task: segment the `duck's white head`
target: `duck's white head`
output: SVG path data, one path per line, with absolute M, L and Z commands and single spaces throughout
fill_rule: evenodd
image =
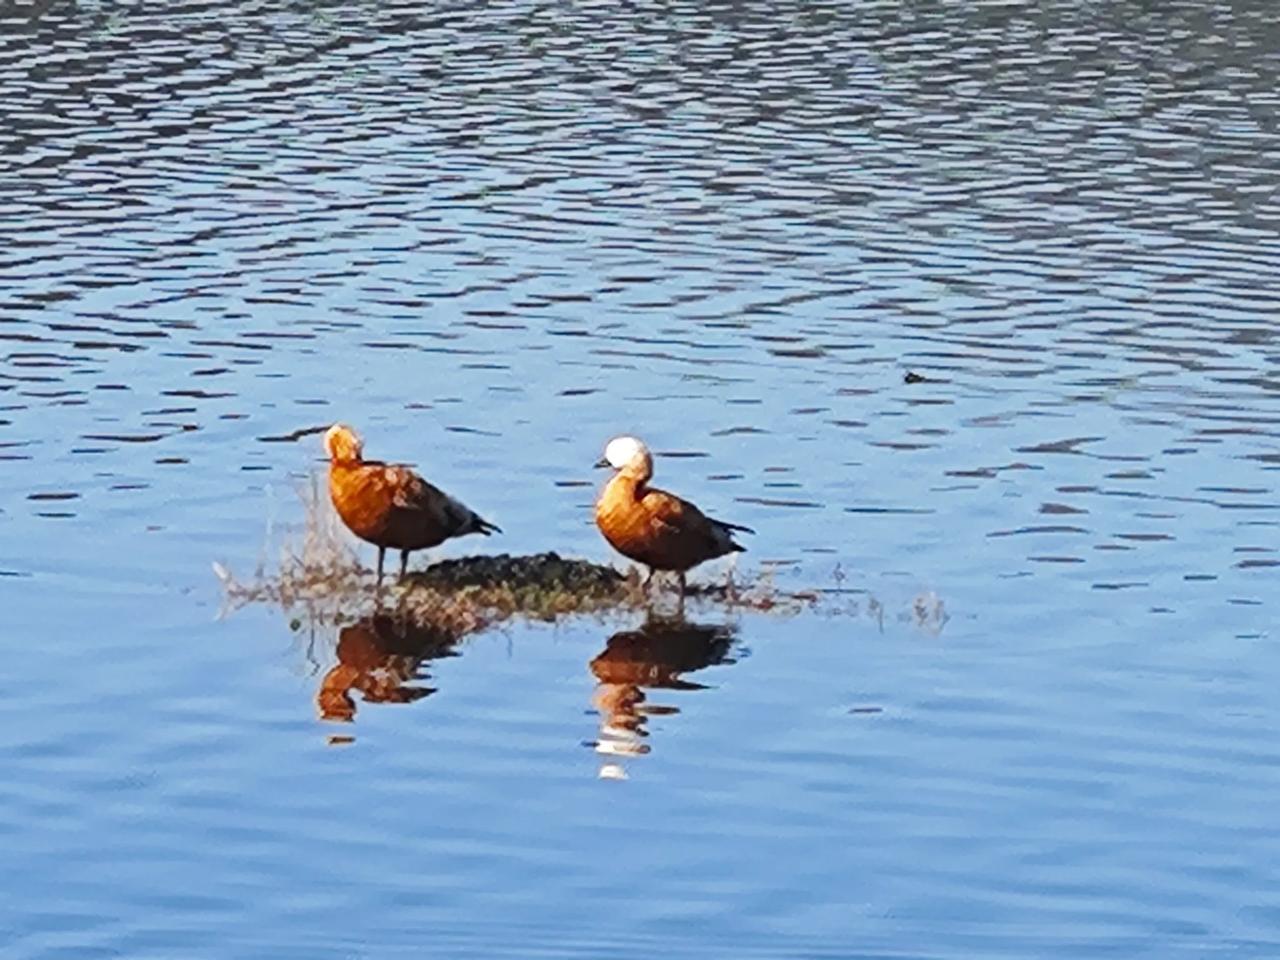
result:
M 631 436 L 621 436 L 610 440 L 605 449 L 603 458 L 596 466 L 607 466 L 617 470 L 629 469 L 648 475 L 652 470 L 652 458 L 647 446 L 640 440 Z
M 341 423 L 337 423 L 330 427 L 323 437 L 324 448 L 331 461 L 340 462 L 359 462 L 362 458 L 363 443 L 358 434 L 351 428 Z

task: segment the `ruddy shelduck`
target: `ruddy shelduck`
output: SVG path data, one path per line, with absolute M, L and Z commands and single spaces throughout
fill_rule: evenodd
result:
M 381 583 L 386 548 L 397 549 L 401 552 L 400 575 L 405 576 L 409 555 L 413 551 L 433 547 L 449 539 L 473 533 L 488 535 L 501 530 L 428 482 L 407 467 L 362 459 L 363 442 L 353 429 L 336 423 L 324 434 L 324 448 L 330 460 L 329 475 L 330 496 L 340 518 L 353 534 L 378 547 L 377 578 Z
M 682 598 L 685 590 L 687 571 L 704 561 L 747 549 L 733 539 L 734 531 L 753 533 L 749 528 L 712 519 L 691 503 L 668 492 L 648 486 L 653 472 L 652 456 L 644 443 L 634 437 L 622 436 L 610 440 L 597 467 L 613 467 L 617 472 L 605 486 L 595 506 L 596 523 L 603 536 L 621 554 L 648 567 L 647 586 L 655 570 L 678 572 Z

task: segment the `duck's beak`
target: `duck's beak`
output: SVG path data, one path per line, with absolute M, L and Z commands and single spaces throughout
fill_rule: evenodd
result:
M 602 457 L 593 465 L 595 469 L 609 468 L 611 466 L 606 458 Z

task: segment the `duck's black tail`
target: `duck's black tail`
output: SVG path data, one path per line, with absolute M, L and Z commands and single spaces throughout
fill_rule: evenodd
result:
M 712 519 L 712 523 L 717 529 L 717 533 L 721 539 L 726 552 L 746 552 L 746 547 L 736 541 L 733 536 L 733 532 L 737 532 L 755 534 L 754 530 L 748 527 L 718 520 Z
M 472 532 L 478 532 L 484 535 L 488 536 L 494 533 L 502 533 L 501 528 L 477 515 L 473 515 Z

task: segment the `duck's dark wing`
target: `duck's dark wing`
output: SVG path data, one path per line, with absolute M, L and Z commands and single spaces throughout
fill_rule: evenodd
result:
M 742 552 L 746 549 L 733 539 L 733 530 L 751 532 L 747 528 L 725 523 L 708 517 L 695 505 L 675 495 L 659 489 L 650 488 L 642 498 L 641 504 L 650 517 L 653 524 L 662 533 L 683 539 L 704 541 L 710 556 L 715 556 L 730 552 Z
M 500 528 L 484 519 L 464 505 L 427 481 L 406 466 L 384 466 L 387 483 L 394 489 L 393 503 L 396 507 L 423 515 L 425 521 L 437 528 L 444 538 L 455 537 L 473 533 L 488 535 L 494 532 L 501 532 Z

